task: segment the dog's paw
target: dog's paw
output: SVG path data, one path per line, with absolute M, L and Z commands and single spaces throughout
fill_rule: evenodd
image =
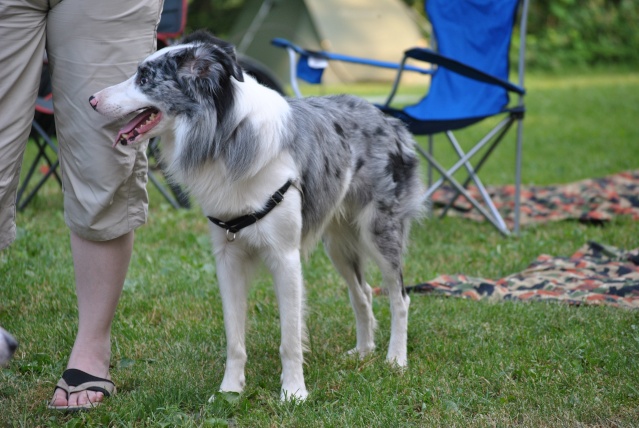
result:
M 361 348 L 354 348 L 348 351 L 344 354 L 348 357 L 355 356 L 359 357 L 359 359 L 364 359 L 375 351 L 375 345 Z
M 392 355 L 389 353 L 386 359 L 387 363 L 394 367 L 402 369 L 406 368 L 408 363 L 407 364 L 407 359 L 406 355 Z
M 282 388 L 280 396 L 281 401 L 286 402 L 302 403 L 306 400 L 308 396 L 308 392 L 305 388 L 301 388 L 294 390 L 286 389 Z
M 228 402 L 229 403 L 234 403 L 238 401 L 241 395 L 241 392 L 223 391 L 218 391 L 211 396 L 208 400 L 208 403 L 212 403 L 216 401 Z

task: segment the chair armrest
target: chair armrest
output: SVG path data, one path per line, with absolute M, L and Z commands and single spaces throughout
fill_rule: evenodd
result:
M 421 48 L 413 48 L 404 52 L 404 56 L 422 61 L 439 65 L 464 76 L 482 82 L 500 86 L 510 91 L 522 95 L 526 93 L 525 89 L 508 81 L 491 75 L 466 64 L 439 54 L 429 49 Z
M 332 60 L 364 65 L 397 70 L 402 66 L 400 64 L 386 61 L 382 61 L 347 55 L 322 51 L 307 50 L 283 38 L 274 38 L 271 42 L 273 46 L 284 48 L 289 48 L 296 52 L 299 55 L 303 56 L 321 58 L 327 60 Z M 423 74 L 432 74 L 433 70 L 408 65 L 404 65 L 404 70 L 416 72 Z
M 295 51 L 297 54 L 305 56 L 313 56 L 328 59 L 328 56 L 323 52 L 313 51 L 305 49 L 291 42 L 286 39 L 280 38 L 275 38 L 271 40 L 271 44 L 277 47 L 284 48 L 289 48 Z

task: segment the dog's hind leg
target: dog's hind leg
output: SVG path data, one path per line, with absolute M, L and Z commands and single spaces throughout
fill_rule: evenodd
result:
M 281 337 L 280 355 L 282 363 L 281 388 L 281 400 L 305 400 L 308 395 L 305 384 L 303 372 L 303 344 L 305 336 L 304 313 L 304 295 L 301 262 L 299 248 L 271 251 L 265 257 L 265 262 L 273 276 L 275 289 L 280 315 Z
M 381 271 L 383 280 L 383 285 L 388 294 L 391 312 L 391 333 L 387 361 L 401 367 L 407 366 L 407 340 L 408 312 L 410 301 L 403 284 L 402 267 L 402 259 L 404 240 L 403 223 L 399 220 L 388 218 L 385 214 L 381 214 L 371 224 L 371 234 L 366 238 L 370 238 L 372 245 L 368 247 L 371 254 Z
M 245 385 L 245 375 L 244 371 L 247 358 L 245 343 L 245 332 L 247 305 L 247 299 L 249 284 L 256 262 L 253 257 L 245 253 L 242 249 L 232 245 L 228 245 L 222 250 L 216 252 L 216 263 L 219 286 L 222 302 L 227 345 L 227 358 L 224 376 L 219 391 L 232 392 L 242 392 Z
M 384 285 L 388 293 L 391 311 L 391 335 L 387 357 L 387 361 L 404 368 L 407 364 L 407 340 L 408 312 L 410 301 L 409 297 L 405 291 L 401 269 L 402 268 L 382 268 L 383 271 L 387 269 L 387 272 L 383 272 Z
M 372 309 L 372 291 L 370 286 L 366 283 L 364 275 L 365 263 L 364 251 L 361 252 L 358 234 L 350 224 L 344 225 L 333 223 L 327 229 L 324 235 L 324 246 L 333 264 L 348 285 L 350 300 L 356 317 L 356 333 L 357 337 L 356 348 L 348 353 L 358 353 L 362 358 L 375 350 L 374 336 L 376 321 Z

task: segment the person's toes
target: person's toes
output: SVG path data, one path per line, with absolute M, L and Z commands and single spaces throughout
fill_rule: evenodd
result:
M 82 391 L 77 393 L 71 394 L 69 398 L 69 406 L 73 407 L 76 406 L 84 406 L 91 403 L 91 404 L 101 402 L 103 398 L 103 393 L 99 392 L 91 391 Z
M 69 395 L 69 405 L 70 407 L 74 407 L 80 405 L 82 405 L 82 397 L 86 392 L 87 391 L 82 391 L 79 393 L 74 393 Z
M 51 405 L 54 406 L 67 406 L 68 404 L 66 394 L 64 391 L 59 388 L 58 388 L 56 389 L 55 389 L 53 397 L 51 401 Z
M 90 392 L 90 395 L 87 397 L 88 401 L 86 402 L 95 404 L 103 401 L 104 395 L 103 393 L 99 392 Z

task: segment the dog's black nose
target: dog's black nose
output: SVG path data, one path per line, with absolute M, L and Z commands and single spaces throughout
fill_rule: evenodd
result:
M 13 354 L 15 350 L 16 350 L 18 346 L 18 342 L 17 341 L 14 337 L 9 334 L 8 334 L 4 332 L 0 335 L 0 340 L 4 340 L 10 353 Z
M 18 347 L 18 343 L 15 339 L 11 338 L 9 338 L 8 341 L 8 346 L 11 353 L 14 353 L 15 351 Z
M 97 110 L 97 106 L 98 102 L 96 98 L 92 95 L 89 99 L 89 102 L 94 110 Z

